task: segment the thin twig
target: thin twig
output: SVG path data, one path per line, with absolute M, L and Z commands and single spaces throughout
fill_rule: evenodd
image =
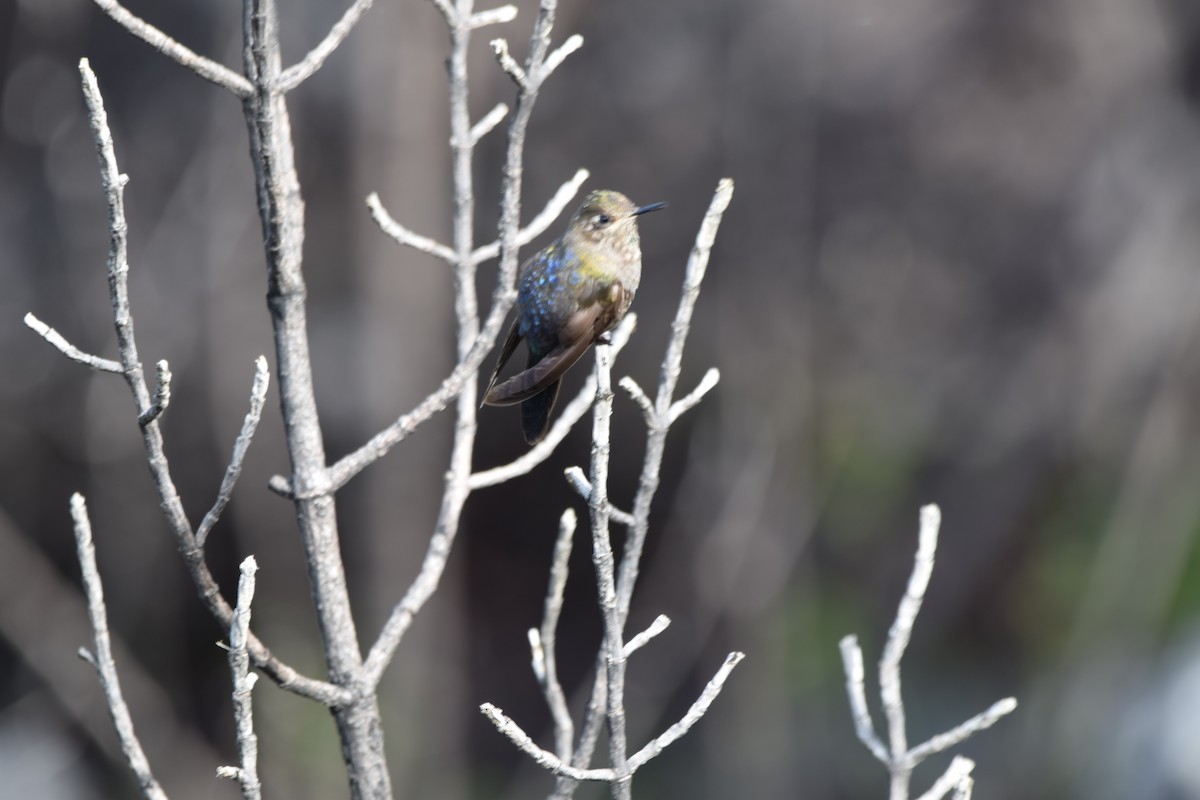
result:
M 536 763 L 556 775 L 567 777 L 577 781 L 594 781 L 609 782 L 614 780 L 614 773 L 612 769 L 578 769 L 565 763 L 553 754 L 537 746 L 518 724 L 491 703 L 483 703 L 479 709 L 491 720 L 498 730 L 516 744 L 518 748 L 532 757 Z
M 400 244 L 434 256 L 448 262 L 453 263 L 456 257 L 453 250 L 440 242 L 413 232 L 395 220 L 383 206 L 377 193 L 372 192 L 366 199 L 366 203 L 373 219 L 384 232 Z
M 718 368 L 710 368 L 705 374 L 694 390 L 671 405 L 668 417 L 668 424 L 672 424 L 684 413 L 697 405 L 704 396 L 716 386 L 720 378 L 720 374 Z
M 159 360 L 156 364 L 156 385 L 149 407 L 139 415 L 138 422 L 140 426 L 144 426 L 158 419 L 166 410 L 170 403 L 172 375 L 167 360 Z
M 582 186 L 590 176 L 590 171 L 580 168 L 571 179 L 563 183 L 538 214 L 524 227 L 519 230 L 515 241 L 517 246 L 523 246 L 529 243 L 546 231 L 562 213 L 576 196 Z M 500 243 L 498 239 L 473 251 L 472 258 L 476 263 L 482 263 L 498 256 L 500 251 Z
M 670 619 L 665 615 L 660 614 L 655 619 L 645 630 L 629 639 L 624 646 L 624 650 L 626 657 L 628 657 L 662 633 L 670 626 Z
M 879 667 L 880 693 L 887 722 L 892 774 L 892 800 L 906 800 L 912 766 L 902 763 L 908 750 L 905 714 L 902 697 L 900 663 L 907 646 L 932 573 L 940 523 L 940 510 L 933 504 L 921 508 L 919 542 L 912 573 L 889 632 Z
M 529 83 L 526 72 L 515 60 L 511 55 L 507 41 L 501 37 L 491 42 L 493 52 L 502 70 L 512 78 L 521 92 L 528 91 Z
M 583 37 L 575 34 L 565 40 L 562 45 L 547 56 L 539 74 L 539 80 L 544 80 L 559 67 L 566 58 L 581 48 L 584 42 Z
M 234 444 L 232 455 L 214 503 L 197 528 L 195 535 L 196 547 L 204 548 L 207 538 L 231 498 L 232 492 L 241 473 L 242 464 L 262 415 L 269 383 L 270 373 L 265 356 L 260 356 L 255 360 L 256 371 L 251 391 L 250 406 Z
M 473 30 L 490 25 L 503 23 L 511 21 L 516 18 L 518 12 L 516 7 L 512 5 L 506 5 L 475 13 L 470 17 L 469 25 Z
M 96 668 L 108 707 L 126 759 L 134 773 L 143 795 L 150 800 L 166 800 L 167 796 L 153 775 L 148 761 L 134 730 L 131 717 L 121 691 L 116 667 L 113 660 L 101 579 L 97 568 L 91 526 L 84 497 L 77 493 L 71 497 L 70 506 L 78 554 L 94 637 L 95 655 L 83 648 L 79 654 Z
M 66 340 L 59 332 L 47 325 L 31 313 L 27 313 L 24 318 L 25 324 L 40 335 L 49 343 L 69 358 L 96 370 L 117 374 L 123 374 L 124 368 L 119 362 L 90 354 L 79 349 Z
M 886 747 L 876 734 L 865 695 L 865 673 L 862 652 L 855 635 L 847 635 L 839 642 L 847 681 L 846 686 L 856 733 L 861 742 L 885 765 L 890 764 L 890 757 Z
M 254 556 L 248 556 L 241 565 L 236 609 L 230 631 L 229 658 L 233 686 L 232 701 L 239 755 L 239 767 L 219 769 L 217 774 L 239 780 L 244 800 L 261 800 L 261 789 L 257 769 L 257 739 L 253 724 L 252 691 L 258 676 L 250 671 L 247 647 L 252 602 L 255 591 L 255 574 L 258 568 Z
M 163 54 L 207 80 L 228 90 L 240 98 L 247 98 L 252 92 L 252 87 L 245 77 L 210 59 L 194 52 L 165 33 L 136 16 L 114 0 L 95 0 L 96 4 L 116 22 Z
M 712 703 L 720 693 L 724 684 L 732 671 L 746 655 L 740 652 L 734 652 L 729 654 L 722 665 L 684 716 L 662 734 L 650 742 L 629 759 L 630 770 L 636 770 L 658 755 L 667 747 L 683 736 L 705 714 Z
M 592 484 L 579 466 L 572 466 L 564 470 L 564 474 L 570 484 L 582 498 L 587 499 L 592 495 Z M 630 513 L 616 507 L 609 502 L 609 516 L 612 521 L 628 527 L 635 521 Z
M 113 309 L 122 373 L 130 387 L 139 417 L 150 404 L 150 397 L 137 352 L 128 295 L 127 226 L 124 214 L 123 191 L 127 180 L 118 169 L 102 97 L 87 58 L 80 61 L 83 91 L 89 114 L 89 122 L 97 149 L 102 183 L 108 207 L 110 246 L 108 261 L 108 280 Z M 204 559 L 203 552 L 195 543 L 193 532 L 171 477 L 160 428 L 156 421 L 142 427 L 142 437 L 148 463 L 163 511 L 201 599 L 223 627 L 231 623 L 233 610 L 224 598 Z M 340 687 L 302 675 L 276 657 L 257 639 L 253 639 L 249 648 L 255 663 L 284 688 L 332 707 L 348 701 L 350 693 Z
M 574 740 L 574 725 L 558 675 L 556 654 L 557 628 L 562 608 L 564 592 L 568 577 L 568 566 L 577 522 L 574 509 L 566 509 L 561 517 L 559 534 L 555 545 L 541 628 L 530 630 L 531 644 L 536 637 L 537 643 L 533 650 L 533 664 L 535 675 L 542 688 L 554 725 L 556 754 L 564 763 L 569 763 Z
M 285 93 L 294 89 L 318 70 L 349 34 L 364 14 L 371 8 L 374 0 L 355 0 L 322 41 L 306 55 L 302 61 L 284 70 L 279 78 L 279 90 Z
M 468 141 L 473 145 L 477 144 L 480 140 L 495 128 L 507 116 L 509 109 L 507 103 L 498 103 L 492 110 L 472 126 L 468 133 Z M 456 143 L 452 140 L 452 145 Z
M 650 426 L 656 423 L 656 414 L 653 402 L 635 380 L 628 375 L 619 380 L 619 386 L 624 389 L 641 409 L 647 425 Z
M 1016 698 L 1008 697 L 996 702 L 989 708 L 948 731 L 930 738 L 927 742 L 910 749 L 906 755 L 907 762 L 914 767 L 930 756 L 948 749 L 996 723 L 1001 718 L 1014 711 L 1017 706 Z
M 976 765 L 971 759 L 961 756 L 955 756 L 950 765 L 929 790 L 920 796 L 919 800 L 942 800 L 951 790 L 956 791 L 956 800 L 968 800 L 971 793 L 971 773 Z

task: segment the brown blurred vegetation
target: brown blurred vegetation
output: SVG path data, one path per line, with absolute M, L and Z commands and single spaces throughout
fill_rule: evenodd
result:
M 671 200 L 671 209 L 643 225 L 646 273 L 637 304 L 641 328 L 616 370 L 652 386 L 691 240 L 718 177 L 732 175 L 739 186 L 717 243 L 685 362 L 685 389 L 715 364 L 723 382 L 672 434 L 633 629 L 666 612 L 675 624 L 631 662 L 629 706 L 635 743 L 674 720 L 729 649 L 749 654 L 705 721 L 638 778 L 639 797 L 883 798 L 886 774 L 853 737 L 835 642 L 852 630 L 876 658 L 912 560 L 919 504 L 940 502 L 945 516 L 938 569 L 905 666 L 911 739 L 939 731 L 1011 693 L 1023 706 L 963 749 L 978 761 L 976 798 L 1200 798 L 1195 710 L 1199 706 L 1200 354 L 1200 11 L 1183 0 L 694 0 L 563 2 L 557 38 L 582 32 L 586 44 L 546 85 L 531 127 L 524 200 L 530 214 L 579 166 L 638 201 Z M 200 609 L 158 513 L 124 383 L 67 362 L 21 325 L 31 309 L 85 350 L 115 354 L 104 275 L 106 218 L 74 65 L 89 57 L 105 94 L 127 190 L 134 311 L 143 358 L 169 360 L 177 382 L 164 428 L 175 477 L 194 520 L 211 503 L 246 403 L 256 354 L 271 353 L 259 228 L 242 119 L 236 101 L 131 38 L 84 0 L 18 0 L 0 7 L 0 767 L 13 798 L 134 797 L 90 669 L 73 655 L 87 639 L 66 504 L 71 491 L 87 494 L 132 713 L 166 788 L 176 800 L 236 796 L 212 771 L 234 759 L 222 634 Z M 308 224 L 306 259 L 317 389 L 331 457 L 342 455 L 422 398 L 453 364 L 449 273 L 443 264 L 392 245 L 370 222 L 361 199 L 372 190 L 414 230 L 449 238 L 444 23 L 427 1 L 379 0 L 367 19 L 318 75 L 290 97 Z M 438 798 L 542 797 L 549 784 L 476 711 L 487 699 L 543 733 L 548 720 L 530 672 L 524 630 L 538 621 L 558 513 L 575 499 L 560 472 L 588 457 L 582 428 L 536 474 L 472 497 L 443 588 L 417 621 L 388 677 L 384 712 L 396 795 Z M 370 640 L 414 573 L 432 527 L 450 436 L 443 416 L 347 487 L 341 498 L 342 538 L 362 636 Z M 211 537 L 210 564 L 231 593 L 239 558 L 254 552 L 261 566 L 254 628 L 287 659 L 319 675 L 320 657 L 290 507 L 264 487 L 286 464 L 277 416 L 267 414 L 227 516 Z M 326 713 L 263 682 L 257 696 L 263 781 L 270 796 L 323 799 L 345 794 L 333 727 Z M 130 7 L 198 51 L 240 64 L 238 3 L 130 1 Z M 588 554 L 580 544 L 568 593 L 560 665 L 571 689 L 584 684 L 599 634 Z M 525 1 L 518 21 L 476 34 L 472 107 L 478 116 L 513 93 L 485 44 L 503 34 L 522 55 L 533 8 Z M 642 454 L 641 415 L 620 397 L 614 422 L 613 498 L 630 498 Z M 285 58 L 298 59 L 340 14 L 342 3 L 282 2 Z M 522 451 L 515 415 L 484 410 L 477 463 L 492 466 Z M 503 135 L 493 134 L 479 151 L 480 241 L 493 234 Z

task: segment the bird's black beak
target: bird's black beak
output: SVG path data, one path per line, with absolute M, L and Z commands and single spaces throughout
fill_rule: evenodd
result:
M 664 202 L 657 202 L 639 207 L 632 212 L 632 216 L 637 216 L 667 207 L 668 203 Z

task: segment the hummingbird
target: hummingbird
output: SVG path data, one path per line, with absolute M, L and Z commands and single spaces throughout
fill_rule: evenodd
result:
M 502 347 L 483 401 L 485 405 L 502 406 L 521 404 L 523 433 L 527 444 L 535 444 L 545 436 L 564 373 L 595 343 L 613 329 L 627 313 L 641 279 L 641 253 L 637 222 L 640 215 L 666 207 L 666 202 L 637 206 L 626 196 L 616 191 L 592 191 L 571 218 L 563 235 L 526 261 L 518 270 L 516 315 Z M 528 346 L 527 368 L 497 385 L 499 374 L 523 338 Z

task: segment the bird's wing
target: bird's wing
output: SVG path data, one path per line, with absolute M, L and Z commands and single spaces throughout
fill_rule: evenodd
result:
M 500 406 L 516 404 L 539 394 L 558 381 L 569 368 L 583 355 L 596 339 L 615 324 L 621 302 L 607 302 L 610 298 L 605 298 L 606 302 L 598 302 L 577 311 L 568 318 L 559 334 L 559 344 L 543 358 L 529 368 L 498 385 L 489 388 L 484 400 L 485 404 Z M 617 283 L 609 294 L 618 299 L 625 290 Z
M 512 355 L 522 338 L 519 331 L 519 321 L 514 319 L 499 355 L 485 394 L 484 403 L 488 402 L 487 397 L 492 391 L 500 372 Z

